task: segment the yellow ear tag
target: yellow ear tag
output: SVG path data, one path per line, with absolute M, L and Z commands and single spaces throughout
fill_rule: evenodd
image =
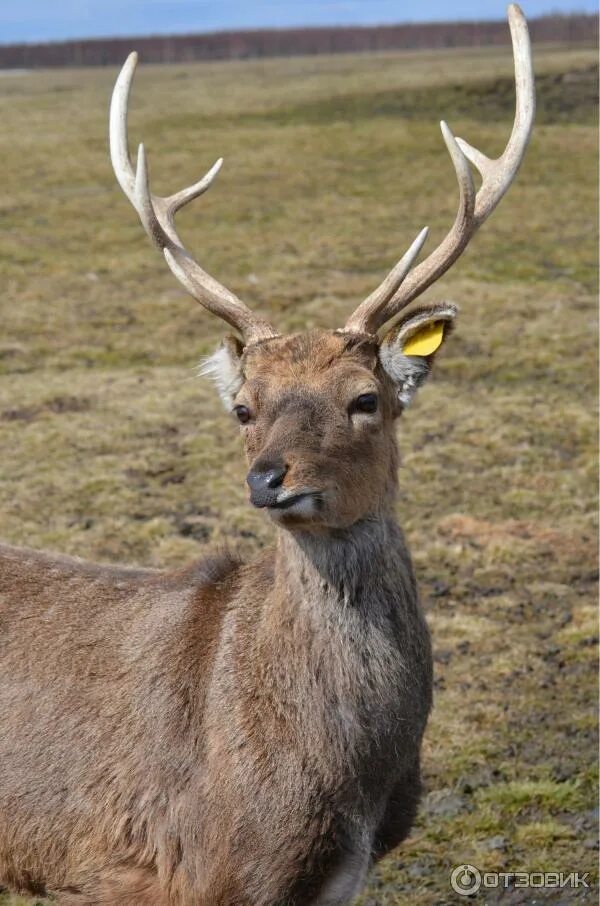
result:
M 444 334 L 444 321 L 439 321 L 427 324 L 410 337 L 405 343 L 402 348 L 402 353 L 411 356 L 426 356 L 430 355 L 436 351 L 442 343 Z

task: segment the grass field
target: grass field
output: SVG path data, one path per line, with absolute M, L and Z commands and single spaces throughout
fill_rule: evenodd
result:
M 460 321 L 430 383 L 402 422 L 401 520 L 409 538 L 434 639 L 437 701 L 427 733 L 424 757 L 427 791 L 418 825 L 409 841 L 373 872 L 363 906 L 460 903 L 449 887 L 450 868 L 466 861 L 486 871 L 590 871 L 590 891 L 489 890 L 477 903 L 597 902 L 596 715 L 596 86 L 594 49 L 537 48 L 539 114 L 534 138 L 516 185 L 456 267 L 427 297 L 452 299 L 461 305 Z M 106 153 L 107 107 L 114 71 L 37 72 L 0 78 L 3 190 L 0 202 L 0 538 L 106 561 L 176 566 L 213 545 L 230 542 L 250 554 L 270 539 L 270 527 L 245 501 L 244 468 L 237 433 L 210 386 L 195 376 L 195 364 L 221 336 L 221 326 L 181 291 L 143 233 L 115 182 Z M 155 189 L 166 194 L 192 182 L 221 154 L 226 164 L 215 188 L 181 215 L 181 234 L 210 272 L 285 329 L 341 325 L 350 311 L 378 282 L 424 224 L 431 225 L 431 249 L 452 222 L 456 203 L 455 178 L 436 123 L 443 115 L 456 132 L 492 155 L 502 150 L 513 119 L 510 49 L 479 50 L 141 68 L 134 91 L 131 136 L 146 143 Z M 0 893 L 1 906 L 26 902 Z

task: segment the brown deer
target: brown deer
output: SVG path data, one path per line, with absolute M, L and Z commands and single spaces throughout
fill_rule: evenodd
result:
M 325 906 L 349 903 L 361 888 L 370 864 L 397 845 L 409 832 L 418 804 L 420 747 L 431 703 L 432 661 L 427 627 L 419 606 L 410 557 L 395 516 L 398 459 L 395 422 L 426 377 L 457 312 L 452 304 L 431 305 L 397 319 L 398 312 L 448 269 L 507 190 L 523 158 L 534 116 L 534 87 L 527 26 L 518 6 L 509 9 L 516 73 L 516 119 L 508 145 L 499 159 L 491 160 L 441 126 L 460 187 L 459 211 L 450 232 L 434 252 L 411 270 L 427 234 L 424 230 L 382 284 L 356 309 L 343 328 L 282 336 L 197 265 L 184 248 L 174 228 L 174 212 L 209 188 L 220 162 L 197 184 L 165 199 L 150 193 L 143 145 L 133 170 L 127 148 L 127 105 L 137 57 L 131 54 L 116 83 L 111 106 L 110 145 L 116 177 L 172 271 L 198 301 L 237 330 L 204 365 L 240 424 L 250 468 L 247 479 L 253 506 L 264 508 L 276 527 L 276 544 L 248 564 L 222 555 L 173 572 L 109 567 L 8 546 L 0 546 L 0 882 L 15 890 L 55 894 L 60 904 L 123 906 Z M 469 161 L 481 171 L 482 185 L 476 193 Z

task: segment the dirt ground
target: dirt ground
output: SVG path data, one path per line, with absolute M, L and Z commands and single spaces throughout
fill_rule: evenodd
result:
M 402 453 L 400 517 L 410 543 L 434 639 L 436 701 L 424 749 L 426 792 L 417 827 L 408 842 L 372 872 L 361 906 L 440 906 L 464 901 L 449 886 L 452 868 L 467 862 L 483 872 L 586 872 L 589 888 L 483 888 L 470 900 L 490 904 L 597 902 L 597 704 L 596 85 L 595 50 L 540 46 L 535 54 L 540 107 L 535 135 L 517 183 L 459 263 L 427 296 L 455 300 L 462 308 L 457 328 L 437 364 L 436 374 L 399 426 Z M 228 542 L 249 556 L 270 539 L 269 525 L 245 503 L 243 459 L 235 427 L 194 367 L 221 335 L 221 326 L 181 291 L 145 237 L 111 173 L 106 146 L 107 107 L 113 70 L 17 73 L 0 80 L 1 146 L 4 182 L 0 208 L 0 274 L 2 278 L 0 349 L 0 536 L 9 542 L 53 549 L 93 559 L 169 566 L 200 556 L 210 547 Z M 451 224 L 457 200 L 453 172 L 437 126 L 439 118 L 491 155 L 499 154 L 512 126 L 512 86 L 509 48 L 328 57 L 140 69 L 133 97 L 132 139 L 146 141 L 154 186 L 167 194 L 195 180 L 222 154 L 226 165 L 213 189 L 181 216 L 182 234 L 208 270 L 287 331 L 313 325 L 336 326 L 378 282 L 424 224 L 431 225 L 430 249 Z M 1 906 L 26 902 L 0 893 Z

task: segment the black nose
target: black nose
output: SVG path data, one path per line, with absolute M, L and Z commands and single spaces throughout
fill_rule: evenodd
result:
M 258 461 L 249 472 L 246 479 L 251 491 L 251 501 L 256 506 L 268 506 L 276 503 L 277 491 L 281 486 L 289 467 L 281 462 L 264 462 Z

